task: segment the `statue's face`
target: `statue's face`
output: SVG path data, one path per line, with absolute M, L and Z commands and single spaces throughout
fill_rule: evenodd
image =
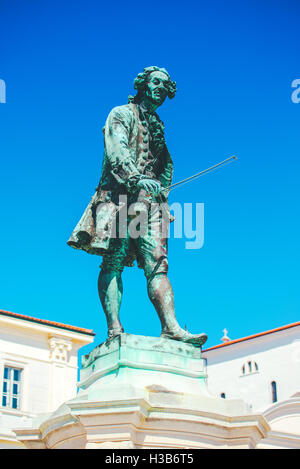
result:
M 165 100 L 167 96 L 168 92 L 167 86 L 169 79 L 167 75 L 163 72 L 155 71 L 150 74 L 148 80 L 148 87 L 147 85 L 146 95 L 149 100 L 158 106 L 160 106 Z

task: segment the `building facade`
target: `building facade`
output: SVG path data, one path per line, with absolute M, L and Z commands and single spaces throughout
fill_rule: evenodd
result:
M 0 448 L 17 448 L 23 446 L 17 440 L 13 429 L 29 426 L 34 417 L 52 412 L 67 400 L 76 396 L 77 391 L 78 351 L 81 347 L 91 343 L 94 339 L 94 333 L 90 330 L 77 327 L 31 317 L 6 311 L 0 309 L 0 388 L 1 392 L 0 409 Z
M 91 330 L 0 310 L 0 448 L 26 448 L 16 435 L 21 428 L 30 433 L 32 428 L 52 415 L 63 404 L 75 398 L 77 393 L 78 351 L 81 347 L 93 343 L 95 333 Z M 270 429 L 258 443 L 251 447 L 264 448 L 300 448 L 300 321 L 268 331 L 231 341 L 225 333 L 221 344 L 203 350 L 202 357 L 206 363 L 208 392 L 210 396 L 216 398 L 215 405 L 224 399 L 228 401 L 229 406 L 238 400 L 250 406 L 253 417 L 258 419 L 262 417 Z
M 231 340 L 225 335 L 221 344 L 209 348 L 203 351 L 203 356 L 206 360 L 208 373 L 208 387 L 212 395 L 226 399 L 241 399 L 250 405 L 253 412 L 264 415 L 271 427 L 271 431 L 267 439 L 259 447 L 300 447 L 300 321 L 291 324 L 250 336 L 235 340 Z

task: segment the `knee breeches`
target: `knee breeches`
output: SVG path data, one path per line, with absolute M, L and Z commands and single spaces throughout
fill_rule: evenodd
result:
M 165 220 L 158 212 L 153 214 L 151 220 L 148 220 L 146 228 L 137 238 L 133 239 L 130 234 L 130 218 L 127 222 L 126 236 L 122 237 L 117 236 L 111 239 L 108 251 L 103 257 L 101 268 L 106 271 L 111 270 L 123 272 L 126 259 L 130 253 L 134 253 L 137 259 L 139 267 L 143 268 L 147 280 L 155 275 L 168 272 L 167 247 L 167 229 Z

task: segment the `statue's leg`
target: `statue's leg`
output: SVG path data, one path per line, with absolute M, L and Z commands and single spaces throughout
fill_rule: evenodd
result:
M 174 296 L 172 287 L 166 273 L 160 271 L 159 267 L 155 274 L 147 275 L 147 268 L 146 266 L 145 273 L 147 277 L 148 293 L 150 299 L 155 308 L 161 322 L 162 329 L 161 336 L 167 338 L 178 340 L 200 346 L 206 342 L 208 336 L 204 333 L 198 334 L 192 334 L 180 327 L 175 315 Z
M 98 291 L 100 300 L 107 320 L 108 332 L 108 338 L 112 338 L 124 331 L 120 321 L 120 310 L 123 290 L 122 275 L 124 267 L 124 261 L 127 255 L 129 244 L 129 238 L 112 238 L 110 244 L 110 250 L 103 257 L 98 282 Z
M 122 281 L 121 272 L 117 270 L 103 270 L 103 268 L 100 272 L 98 282 L 98 287 L 99 297 L 106 317 L 108 329 L 108 338 L 111 338 L 123 332 L 123 328 L 121 324 L 119 316 L 123 290 L 123 286 Z
M 158 314 L 162 327 L 162 331 L 171 331 L 180 328 L 175 315 L 174 298 L 173 290 L 167 275 L 168 270 L 167 247 L 167 227 L 160 211 L 158 205 L 153 204 L 148 219 L 148 228 L 146 232 L 136 240 L 136 243 L 139 254 L 140 262 L 144 270 L 147 281 L 148 296 Z
M 155 308 L 160 320 L 162 328 L 161 336 L 194 344 L 200 346 L 207 340 L 206 334 L 191 334 L 180 327 L 176 318 L 175 311 L 173 290 L 170 282 L 167 276 L 168 269 L 167 250 L 167 239 L 165 226 L 160 225 L 165 221 L 158 217 L 156 221 L 152 221 L 145 236 L 143 236 L 137 239 L 137 244 L 141 265 L 143 266 L 147 282 L 148 294 L 151 301 Z
M 159 317 L 161 324 L 162 332 L 170 331 L 180 328 L 175 315 L 174 296 L 173 290 L 170 282 L 165 272 L 159 272 L 152 278 L 150 278 L 150 274 L 147 279 L 147 286 L 148 294 L 149 298 L 153 305 Z

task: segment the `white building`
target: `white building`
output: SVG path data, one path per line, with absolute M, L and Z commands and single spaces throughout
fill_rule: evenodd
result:
M 23 446 L 16 439 L 12 429 L 30 425 L 32 418 L 56 410 L 58 406 L 67 400 L 76 396 L 77 391 L 78 349 L 94 341 L 94 333 L 90 330 L 0 310 L 0 388 L 1 392 L 0 409 L 0 448 L 19 448 Z
M 43 421 L 63 403 L 75 397 L 77 393 L 78 349 L 93 342 L 94 333 L 90 330 L 0 310 L 0 448 L 25 448 L 17 439 L 13 429 L 31 428 L 33 418 Z M 262 414 L 271 428 L 266 437 L 258 443 L 257 448 L 300 448 L 300 322 L 235 340 L 230 340 L 225 333 L 221 344 L 203 350 L 202 356 L 207 361 L 208 389 L 210 394 L 220 399 L 232 400 L 241 399 L 252 407 L 253 418 Z
M 271 431 L 264 443 L 260 443 L 259 447 L 295 447 L 300 448 L 300 321 L 271 330 L 235 340 L 230 340 L 225 333 L 221 344 L 203 350 L 203 357 L 207 360 L 208 382 L 208 388 L 213 395 L 229 399 L 242 399 L 251 406 L 253 412 L 263 414 L 271 427 Z

